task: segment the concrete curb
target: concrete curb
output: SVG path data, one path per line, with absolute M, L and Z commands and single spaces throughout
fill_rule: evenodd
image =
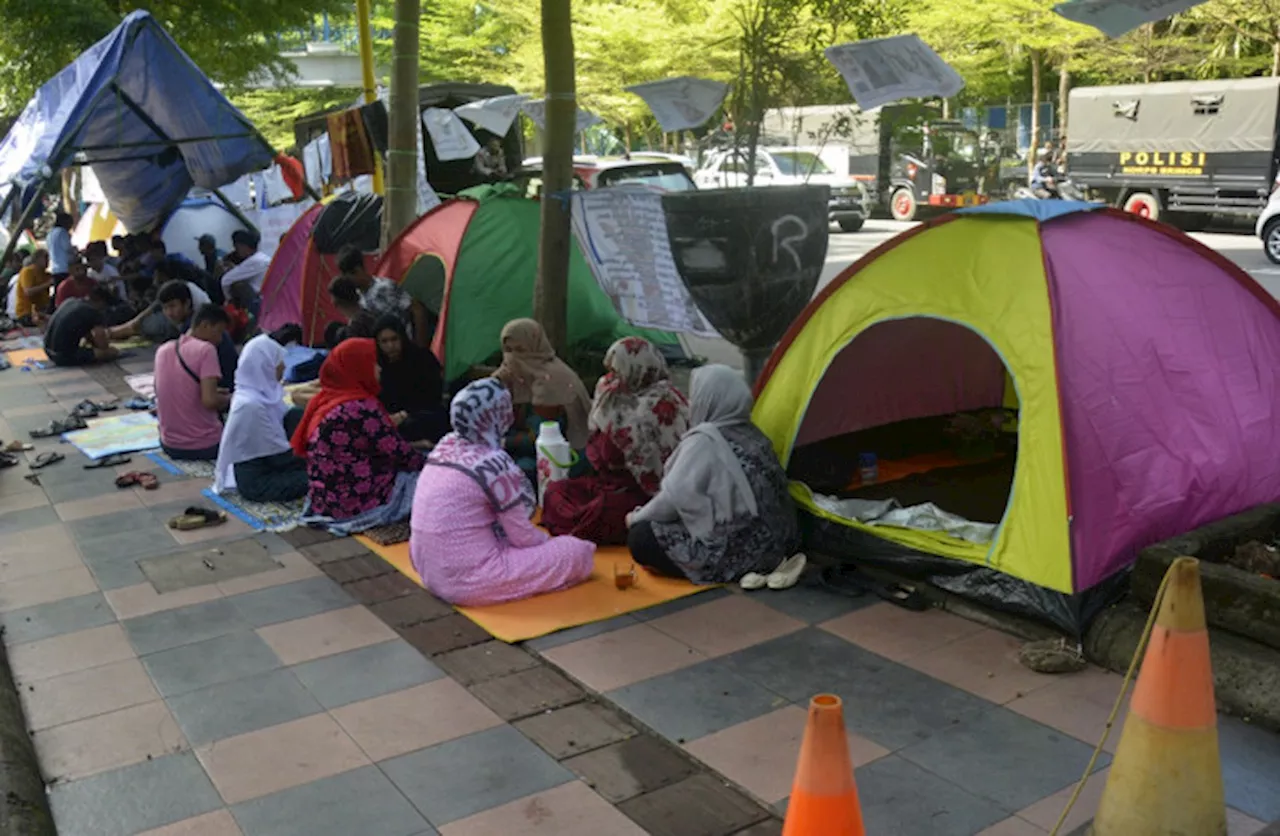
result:
M 0 791 L 5 796 L 0 808 L 0 836 L 57 836 L 36 754 L 26 727 L 26 721 L 4 648 L 0 644 Z

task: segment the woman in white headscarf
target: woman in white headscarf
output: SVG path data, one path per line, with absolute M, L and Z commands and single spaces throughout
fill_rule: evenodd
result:
M 245 499 L 257 502 L 286 502 L 306 497 L 309 488 L 305 461 L 294 454 L 290 443 L 291 427 L 286 426 L 286 417 L 289 413 L 282 381 L 285 349 L 268 335 L 260 335 L 246 343 L 236 370 L 234 391 L 219 450 L 215 474 L 215 491 L 222 493 L 235 489 Z
M 749 421 L 754 399 L 740 373 L 720 364 L 695 369 L 691 378 L 690 428 L 665 464 L 660 491 L 645 505 L 628 516 L 628 544 L 635 560 L 655 572 L 704 584 L 733 582 L 750 573 L 769 573 L 797 549 L 799 538 L 797 517 L 784 472 L 768 439 Z

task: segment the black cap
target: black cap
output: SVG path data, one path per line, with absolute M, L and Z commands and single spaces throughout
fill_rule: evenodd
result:
M 260 239 L 259 235 L 251 231 L 242 229 L 234 232 L 231 237 L 233 245 L 244 245 L 254 249 L 258 247 Z

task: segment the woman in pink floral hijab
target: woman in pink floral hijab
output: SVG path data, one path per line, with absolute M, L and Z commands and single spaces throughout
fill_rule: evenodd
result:
M 603 545 L 626 543 L 625 514 L 644 504 L 659 490 L 664 464 L 688 428 L 688 400 L 671 382 L 666 362 L 652 343 L 639 337 L 628 337 L 613 343 L 604 360 L 606 372 L 596 386 L 594 402 L 588 418 L 589 435 L 586 447 L 586 455 L 596 474 L 552 483 L 545 494 L 542 523 L 552 534 L 570 534 Z

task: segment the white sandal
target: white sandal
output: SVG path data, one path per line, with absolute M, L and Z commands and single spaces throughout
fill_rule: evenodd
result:
M 745 590 L 752 591 L 764 588 L 768 582 L 768 576 L 759 573 L 753 572 L 745 575 L 740 579 L 740 587 Z
M 783 561 L 766 579 L 766 583 L 769 589 L 776 590 L 782 590 L 790 588 L 797 584 L 806 566 L 807 558 L 804 553 L 798 553 Z

